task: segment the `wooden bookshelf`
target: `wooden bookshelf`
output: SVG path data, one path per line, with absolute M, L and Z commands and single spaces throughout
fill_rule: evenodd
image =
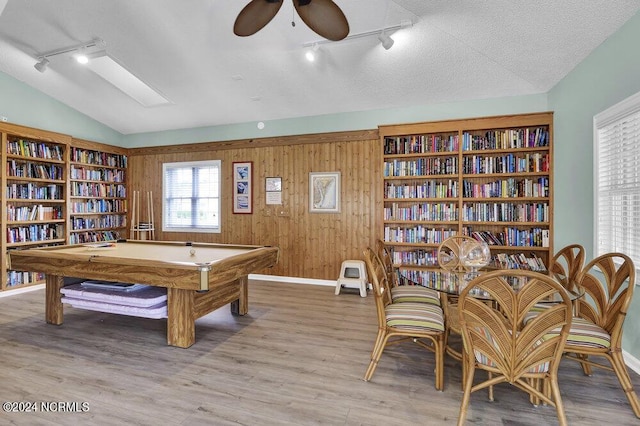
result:
M 70 189 L 69 206 L 70 228 L 70 243 L 84 243 L 115 240 L 126 236 L 127 222 L 127 157 L 126 150 L 116 147 L 74 138 L 70 150 Z
M 391 249 L 397 267 L 425 269 L 437 267 L 436 250 L 441 241 L 451 235 L 464 234 L 486 241 L 492 250 L 493 266 L 536 268 L 547 265 L 553 254 L 553 170 L 552 166 L 553 112 L 383 126 L 378 127 L 383 151 L 383 240 Z
M 3 254 L 11 250 L 61 244 L 68 242 L 68 222 L 67 205 L 68 183 L 67 179 L 70 136 L 3 123 L 0 126 L 0 133 L 2 140 L 2 162 L 4 169 L 1 178 L 3 191 L 1 197 L 2 204 L 1 249 Z M 1 270 L 0 291 L 44 283 L 44 274 L 12 270 L 7 262 Z

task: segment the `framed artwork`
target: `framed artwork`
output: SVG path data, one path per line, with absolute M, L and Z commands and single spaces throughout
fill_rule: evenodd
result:
M 340 213 L 340 172 L 309 172 L 309 211 L 312 213 Z
M 280 192 L 282 189 L 282 178 L 280 177 L 266 177 L 265 181 L 266 183 L 266 192 Z
M 253 205 L 252 188 L 252 162 L 233 162 L 233 214 L 251 214 Z

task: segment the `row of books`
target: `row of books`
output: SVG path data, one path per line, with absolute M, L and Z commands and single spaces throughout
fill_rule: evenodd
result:
M 124 170 L 118 169 L 89 169 L 72 165 L 70 172 L 71 179 L 84 180 L 105 181 L 117 183 L 124 182 L 125 175 Z
M 85 201 L 75 201 L 71 203 L 71 209 L 72 213 L 118 213 L 125 214 L 127 210 L 127 204 L 126 200 L 116 200 L 94 199 L 90 199 Z
M 549 145 L 549 131 L 547 127 L 536 127 L 534 128 L 523 128 L 513 129 L 493 130 L 485 132 L 472 133 L 466 132 L 463 134 L 462 147 L 463 151 L 478 150 L 496 150 L 526 148 L 545 147 Z
M 411 160 L 397 160 L 385 161 L 384 165 L 383 176 L 388 177 L 421 176 L 440 175 L 453 175 L 458 173 L 458 157 L 428 157 Z
M 504 227 L 503 231 L 494 232 L 486 230 L 480 231 L 473 231 L 472 227 L 468 226 L 463 229 L 464 235 L 469 235 L 480 241 L 484 241 L 489 245 L 493 245 L 515 247 L 549 247 L 549 229 L 538 227 L 522 229 L 514 227 Z
M 122 198 L 126 197 L 126 186 L 122 184 L 92 183 L 88 182 L 71 182 L 71 196 L 94 197 L 115 197 Z
M 522 173 L 549 172 L 550 159 L 548 154 L 536 153 L 529 153 L 524 155 L 520 154 L 516 155 L 512 154 L 507 154 L 500 156 L 484 156 L 476 155 L 463 157 L 463 162 L 462 169 L 464 174 L 486 174 L 509 173 Z
M 531 253 L 529 258 L 523 253 L 514 253 L 510 254 L 504 253 L 498 253 L 493 255 L 489 264 L 489 267 L 500 269 L 519 269 L 530 270 L 540 272 L 546 272 L 547 270 L 545 265 L 542 259 L 533 253 Z
M 35 224 L 27 226 L 7 227 L 7 243 L 36 242 L 59 239 L 65 238 L 64 233 L 64 226 L 61 224 Z
M 406 183 L 400 184 L 389 181 L 385 181 L 384 195 L 386 199 L 399 199 L 430 198 L 454 198 L 458 197 L 458 181 L 450 179 L 448 181 L 440 180 L 429 180 L 418 183 Z
M 64 172 L 63 167 L 57 164 L 51 164 L 31 162 L 24 162 L 12 160 L 8 160 L 6 166 L 7 172 L 7 176 L 12 177 L 25 178 L 33 178 L 55 180 L 64 180 Z
M 104 230 L 100 231 L 88 231 L 75 233 L 71 233 L 69 239 L 70 244 L 80 244 L 97 242 L 110 241 L 114 241 L 118 239 L 120 234 L 116 231 L 110 230 Z
M 126 227 L 126 216 L 114 215 L 108 215 L 95 218 L 76 218 L 78 217 L 72 219 L 72 225 L 74 230 L 87 230 L 96 229 L 113 228 Z
M 7 275 L 6 286 L 11 287 L 28 284 L 32 284 L 42 282 L 44 282 L 45 278 L 45 273 L 39 273 L 22 271 L 8 270 Z
M 417 135 L 394 137 L 386 137 L 384 143 L 384 154 L 388 155 L 404 154 L 419 153 L 452 152 L 458 151 L 459 147 L 459 138 L 457 133 L 448 135 Z
M 549 222 L 549 207 L 548 203 L 471 203 L 473 204 L 464 203 L 462 211 L 462 221 L 469 221 L 498 222 Z
M 26 157 L 48 159 L 63 161 L 64 159 L 64 150 L 61 145 L 49 144 L 38 141 L 35 141 L 23 139 L 15 139 L 7 141 L 7 153 L 11 155 L 17 155 Z
M 63 219 L 63 213 L 62 206 L 45 206 L 41 205 L 25 206 L 16 206 L 12 204 L 7 204 L 7 221 L 33 221 L 37 220 L 39 221 L 46 220 Z
M 12 184 L 8 184 L 6 188 L 6 198 L 11 199 L 40 200 L 63 200 L 63 185 L 53 184 L 48 184 L 44 185 L 33 182 L 28 183 Z
M 97 151 L 88 150 L 75 147 L 71 147 L 71 161 L 76 162 L 113 167 L 123 168 L 127 168 L 127 157 L 124 155 L 113 154 Z
M 457 231 L 452 229 L 430 228 L 419 225 L 411 227 L 397 227 L 385 226 L 384 231 L 384 242 L 401 243 L 418 243 L 439 244 L 447 238 L 457 234 Z
M 437 249 L 429 250 L 418 249 L 403 251 L 405 250 L 396 250 L 392 249 L 391 254 L 392 262 L 397 265 L 401 264 L 404 265 L 412 265 L 419 266 L 436 267 L 438 266 L 437 253 Z
M 532 179 L 527 178 L 521 179 L 511 178 L 501 179 L 491 182 L 481 183 L 468 180 L 463 180 L 463 197 L 468 198 L 505 198 L 528 197 L 538 197 L 545 198 L 549 196 L 549 177 L 540 177 Z
M 454 221 L 458 220 L 458 207 L 457 203 L 418 203 L 408 206 L 404 206 L 397 203 L 392 203 L 391 205 L 384 208 L 384 220 L 420 221 Z

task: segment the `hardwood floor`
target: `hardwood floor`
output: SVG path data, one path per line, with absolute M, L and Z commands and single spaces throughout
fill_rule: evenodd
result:
M 376 333 L 374 298 L 362 298 L 350 289 L 335 297 L 333 287 L 252 281 L 249 290 L 249 315 L 242 317 L 231 316 L 227 306 L 196 321 L 196 344 L 188 349 L 166 346 L 166 322 L 78 310 L 65 306 L 65 322 L 61 327 L 44 323 L 44 290 L 39 290 L 0 299 L 0 401 L 88 402 L 87 412 L 0 413 L 0 424 L 35 425 L 239 425 L 432 425 L 456 424 L 461 396 L 459 364 L 448 357 L 445 362 L 445 392 L 434 390 L 433 355 L 411 344 L 386 350 L 371 382 L 363 381 Z M 585 377 L 577 365 L 565 360 L 561 366 L 561 386 L 568 422 L 576 425 L 639 424 L 612 372 L 596 371 L 593 377 Z M 555 409 L 545 406 L 533 407 L 524 393 L 505 384 L 496 388 L 496 402 L 489 403 L 484 392 L 473 394 L 467 423 L 489 425 L 556 425 Z M 635 387 L 640 389 L 640 377 L 631 371 Z

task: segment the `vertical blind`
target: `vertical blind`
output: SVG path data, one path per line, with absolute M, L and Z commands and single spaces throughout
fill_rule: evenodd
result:
M 619 252 L 629 255 L 637 266 L 640 266 L 640 93 L 626 100 L 595 117 L 594 124 L 596 139 L 595 172 L 596 182 L 595 188 L 596 220 L 596 256 L 610 252 Z
M 163 231 L 190 232 L 219 232 L 220 226 L 220 160 L 212 161 L 185 162 L 179 163 L 164 163 L 163 168 L 164 181 L 163 190 Z

